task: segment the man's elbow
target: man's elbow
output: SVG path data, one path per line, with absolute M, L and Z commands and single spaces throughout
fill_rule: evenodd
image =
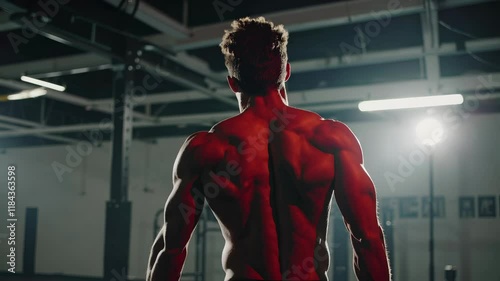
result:
M 363 232 L 363 233 L 360 237 L 356 239 L 363 248 L 367 248 L 380 247 L 380 246 L 385 247 L 384 239 L 384 235 L 381 227 L 379 225 L 378 227 L 372 230 Z

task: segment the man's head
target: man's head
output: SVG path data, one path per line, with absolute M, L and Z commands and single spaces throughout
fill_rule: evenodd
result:
M 231 30 L 226 30 L 225 34 L 220 45 L 222 52 L 225 57 L 225 64 L 229 72 L 229 82 L 233 90 L 237 87 L 248 95 L 264 95 L 269 88 L 280 88 L 288 78 L 290 73 L 289 69 L 287 53 L 288 33 L 282 25 L 275 25 L 271 22 L 267 21 L 263 17 L 255 18 L 249 18 L 247 17 L 233 21 Z

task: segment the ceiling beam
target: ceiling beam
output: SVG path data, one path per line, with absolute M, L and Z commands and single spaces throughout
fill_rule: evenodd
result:
M 372 20 L 374 14 L 388 10 L 388 5 L 395 5 L 399 3 L 401 7 L 398 11 L 397 16 L 417 13 L 423 11 L 423 0 L 356 0 L 352 1 L 345 1 L 289 10 L 281 12 L 266 14 L 264 16 L 278 23 L 285 24 L 289 31 L 300 31 Z M 160 34 L 146 37 L 147 39 L 161 46 L 172 46 L 176 50 L 184 50 L 217 45 L 225 29 L 229 28 L 230 22 L 225 22 L 195 27 L 190 29 L 141 0 L 135 16 L 139 20 L 161 32 Z M 497 1 L 498 0 L 444 0 L 439 3 L 440 9 L 447 9 Z M 9 13 L 23 12 L 23 9 L 6 1 L 0 1 L 0 7 Z M 114 6 L 119 6 L 121 0 L 104 0 Z M 130 11 L 133 5 L 124 4 Z
M 426 78 L 419 80 L 411 80 L 395 82 L 378 83 L 366 85 L 341 87 L 334 87 L 321 89 L 298 91 L 289 91 L 288 96 L 289 104 L 300 106 L 305 104 L 338 102 L 348 100 L 358 100 L 420 96 L 428 94 L 428 82 Z M 475 75 L 467 75 L 452 77 L 441 77 L 438 86 L 441 94 L 446 94 L 475 91 L 478 87 L 492 91 L 496 89 L 500 89 L 500 72 L 496 73 L 486 73 Z M 160 94 L 149 95 L 135 105 L 141 105 L 163 103 L 173 103 L 187 101 L 199 101 L 208 100 L 208 97 L 196 91 L 177 91 Z M 113 101 L 109 99 L 95 100 L 92 106 L 107 106 Z M 234 97 L 234 94 L 228 89 L 218 89 L 217 95 L 228 97 Z
M 164 117 L 160 118 L 157 123 L 139 122 L 134 122 L 133 128 L 144 128 L 159 127 L 173 125 L 183 126 L 184 125 L 192 125 L 205 124 L 209 123 L 214 124 L 219 121 L 236 115 L 238 112 L 231 112 L 198 114 L 193 114 L 180 116 Z M 45 128 L 26 129 L 15 131 L 0 132 L 0 138 L 17 137 L 38 134 L 80 132 L 91 130 L 98 130 L 105 126 L 111 128 L 112 123 L 104 124 L 91 123 L 91 124 L 74 125 Z M 314 111 L 332 111 L 332 113 L 323 115 L 324 118 L 330 118 L 335 115 L 334 110 L 353 110 L 357 109 L 359 101 L 348 101 L 348 102 L 336 104 L 325 104 L 310 106 L 303 106 L 302 108 Z M 500 99 L 500 92 L 492 92 L 487 97 L 479 98 L 479 100 L 490 99 Z M 466 101 L 472 99 L 476 98 L 472 96 L 465 96 Z
M 291 105 L 298 106 L 302 108 L 317 111 L 330 111 L 350 109 L 356 109 L 359 101 L 370 99 L 379 99 L 412 96 L 428 96 L 429 81 L 425 79 L 423 80 L 403 81 L 395 83 L 383 83 L 361 86 L 330 88 L 289 93 L 289 101 Z M 485 73 L 481 74 L 441 78 L 439 86 L 443 94 L 454 93 L 475 92 L 464 96 L 466 100 L 487 100 L 500 99 L 500 73 Z M 134 128 L 146 128 L 172 125 L 213 124 L 223 119 L 236 115 L 237 111 L 222 112 L 171 116 L 159 117 L 156 123 L 140 121 L 134 122 Z M 0 132 L 0 138 L 32 135 L 39 134 L 78 132 L 102 128 L 104 124 L 84 124 L 56 127 L 23 129 L 12 131 Z M 489 91 L 486 93 L 476 94 L 478 89 Z M 185 95 L 194 95 L 201 94 L 195 92 L 186 92 Z M 206 98 L 206 96 L 199 96 L 193 98 Z M 182 93 L 174 94 L 179 98 Z M 168 102 L 166 100 L 160 102 Z
M 138 20 L 155 29 L 159 31 L 164 35 L 178 39 L 185 39 L 190 37 L 191 33 L 188 28 L 157 9 L 144 1 L 140 1 L 138 8 L 134 15 Z M 134 4 L 130 4 L 131 7 L 128 7 L 130 1 L 112 0 L 106 0 L 104 1 L 116 7 L 118 7 L 122 1 L 123 2 L 126 10 L 131 9 L 129 10 L 134 10 Z M 134 3 L 139 0 L 135 0 Z
M 0 115 L 0 121 L 5 122 L 13 123 L 31 127 L 29 130 L 33 129 L 50 128 L 52 127 L 45 127 L 40 124 L 33 122 L 11 117 Z M 50 135 L 47 133 L 35 133 L 34 136 L 50 140 L 55 141 L 66 143 L 75 143 L 79 141 L 79 140 L 71 138 Z M 0 128 L 9 129 L 9 132 L 22 132 L 28 128 L 26 128 L 21 126 L 2 123 L 0 123 Z
M 4 32 L 16 29 L 20 27 L 20 25 L 14 22 L 10 21 L 10 14 L 9 14 L 5 12 L 0 12 L 0 32 Z
M 111 105 L 105 106 L 92 107 L 92 101 L 88 99 L 79 96 L 64 92 L 61 92 L 49 89 L 46 89 L 47 91 L 46 97 L 55 100 L 75 105 L 80 106 L 89 110 L 92 109 L 101 112 L 111 114 L 113 113 L 113 108 L 112 110 Z M 18 90 L 29 90 L 33 88 L 33 85 L 29 84 L 23 82 L 3 79 L 0 79 L 0 85 L 10 88 Z M 150 122 L 154 122 L 157 120 L 155 118 L 139 112 L 134 112 L 133 117 L 138 119 L 145 120 Z
M 273 13 L 264 15 L 267 19 L 277 23 L 284 24 L 287 30 L 291 32 L 303 31 L 349 24 L 374 20 L 377 15 L 390 13 L 393 17 L 419 13 L 424 11 L 423 0 L 355 0 L 331 3 Z M 219 45 L 224 30 L 230 28 L 230 21 L 194 27 L 191 30 L 191 36 L 187 39 L 178 40 L 174 45 L 165 34 L 159 34 L 146 37 L 147 40 L 159 46 L 169 47 L 176 51 L 182 51 Z M 453 8 L 488 2 L 493 2 L 497 0 L 445 0 L 440 2 L 439 9 L 444 9 Z
M 386 10 L 390 7 L 388 2 L 377 0 L 375 1 L 359 1 L 345 2 L 316 6 L 301 10 L 300 15 L 298 10 L 284 12 L 273 14 L 274 16 L 283 18 L 290 17 L 295 18 L 296 22 L 288 22 L 292 30 L 301 30 L 322 27 L 322 24 L 331 25 L 342 17 L 333 16 L 326 22 L 321 23 L 321 17 L 309 18 L 307 17 L 312 17 L 312 13 L 319 10 L 326 11 L 334 6 L 343 5 L 344 9 L 338 11 L 349 11 L 347 23 L 373 18 L 373 11 L 380 12 L 384 12 L 384 9 L 376 10 L 384 5 Z M 325 58 L 309 60 L 292 63 L 294 72 L 297 73 L 308 71 L 318 70 L 395 61 L 410 59 L 426 56 L 429 52 L 424 52 L 420 46 L 410 48 L 357 55 L 350 56 L 349 61 L 342 58 Z M 17 70 L 18 74 L 12 76 L 17 77 L 27 69 L 31 72 L 42 72 L 40 68 L 48 65 L 51 71 L 66 70 L 70 68 L 89 66 L 99 66 L 110 62 L 109 59 L 90 54 L 62 58 L 48 64 L 47 61 L 40 61 L 33 63 L 25 63 L 0 67 L 0 75 L 4 73 L 4 77 L 8 77 L 8 73 L 12 73 Z M 401 6 L 397 15 L 421 11 L 421 2 L 412 0 L 405 0 L 401 2 L 397 1 Z M 466 46 L 472 46 L 470 51 L 486 50 L 495 48 L 498 49 L 498 38 L 494 38 L 487 42 L 467 42 Z M 439 50 L 440 54 L 446 55 L 460 52 L 458 48 L 455 44 L 442 45 Z M 445 1 L 442 7 L 466 5 L 487 1 L 485 0 L 460 0 L 458 4 L 452 4 L 456 1 Z M 308 25 L 299 21 L 307 18 L 310 21 Z M 226 73 L 220 73 L 220 81 Z M 89 101 L 91 106 L 96 103 L 92 101 Z M 200 65 L 200 61 L 195 62 Z M 420 3 L 416 6 L 413 4 Z M 346 4 L 348 8 L 344 7 Z
M 16 13 L 25 12 L 25 9 L 22 8 L 17 5 L 12 3 L 9 1 L 0 1 L 0 8 L 4 11 L 10 14 L 12 13 Z
M 0 77 L 5 78 L 13 78 L 18 79 L 21 75 L 25 75 L 64 71 L 88 67 L 95 67 L 111 63 L 111 59 L 92 53 L 86 53 L 84 54 L 72 55 L 38 60 L 4 65 L 0 66 Z
M 347 1 L 318 5 L 263 15 L 267 19 L 277 23 L 284 24 L 287 30 L 291 32 L 302 31 L 361 22 L 374 19 L 374 14 L 387 11 L 391 6 L 399 3 L 398 7 L 395 11 L 394 16 L 398 16 L 415 13 L 422 11 L 422 0 L 356 0 L 354 1 Z M 190 38 L 177 41 L 173 46 L 169 46 L 175 51 L 181 51 L 212 46 L 218 45 L 225 30 L 230 27 L 230 22 L 222 22 L 192 28 Z M 160 46 L 166 47 L 171 44 L 163 34 L 159 34 L 146 37 L 146 40 Z
M 422 59 L 428 56 L 447 56 L 465 54 L 468 52 L 480 52 L 500 50 L 500 38 L 490 38 L 486 39 L 480 39 L 465 41 L 465 48 L 459 46 L 455 43 L 445 43 L 438 47 L 431 49 L 425 49 L 421 46 L 417 46 L 404 48 L 380 51 L 372 51 L 361 54 L 348 55 L 337 57 L 317 58 L 290 62 L 292 67 L 292 74 L 297 73 L 330 69 L 338 69 L 342 68 L 395 62 L 411 60 Z M 224 79 L 227 75 L 227 71 L 218 72 L 219 79 Z
M 322 27 L 351 23 L 362 20 L 373 19 L 375 14 L 386 12 L 389 2 L 384 0 L 358 1 L 342 2 L 315 6 L 307 8 L 276 13 L 267 16 L 272 19 L 284 19 L 288 30 L 307 30 Z M 16 78 L 27 72 L 34 74 L 62 71 L 87 67 L 96 67 L 111 63 L 111 59 L 93 54 L 84 54 L 80 55 L 68 56 L 0 66 L 0 77 L 9 78 Z M 177 51 L 195 48 L 187 46 L 192 43 L 196 45 L 200 42 L 204 47 L 210 40 L 212 45 L 219 43 L 224 30 L 229 27 L 229 22 L 215 24 L 193 28 L 193 35 L 188 39 L 190 43 L 182 42 L 175 48 Z M 332 58 L 323 58 L 299 62 L 295 62 L 294 72 L 297 72 L 339 67 L 350 64 L 355 65 L 359 61 L 368 61 L 369 56 L 364 55 L 358 57 L 353 55 L 348 63 L 336 57 Z M 410 13 L 415 13 L 423 11 L 422 0 L 391 0 L 400 3 L 401 8 L 396 11 L 395 16 Z M 178 62 L 185 62 L 188 67 L 202 70 L 203 74 L 209 75 L 210 71 L 206 63 L 199 59 L 180 54 Z M 440 9 L 464 6 L 477 3 L 490 2 L 494 0 L 447 0 L 439 3 Z M 162 34 L 146 37 L 150 41 L 158 45 L 170 47 L 171 43 Z M 378 62 L 378 58 L 388 58 L 389 61 L 397 59 L 397 52 L 392 57 L 393 49 L 384 54 L 377 54 L 371 57 Z M 410 59 L 420 55 L 416 49 L 402 49 Z M 458 50 L 454 43 L 447 46 L 442 46 L 440 50 L 446 50 L 453 49 Z M 489 48 L 498 47 L 498 38 L 493 38 L 497 40 Z
M 440 67 L 439 57 L 437 53 L 439 49 L 439 31 L 438 8 L 437 3 L 433 0 L 424 0 L 425 8 L 421 15 L 422 34 L 424 51 L 429 54 L 423 58 L 425 72 L 425 76 L 429 83 L 429 90 L 431 94 L 438 94 L 439 89 Z
M 148 62 L 140 60 L 138 63 L 140 65 L 146 70 L 151 73 L 155 73 L 160 76 L 170 81 L 188 88 L 196 90 L 205 95 L 228 105 L 235 106 L 234 100 L 218 95 L 217 95 L 216 91 L 203 85 L 199 85 L 199 84 L 182 75 L 176 75 L 170 70 L 158 65 L 154 65 Z
M 374 19 L 374 14 L 387 12 L 389 3 L 399 3 L 399 7 L 393 15 L 397 16 L 415 13 L 423 11 L 423 0 L 394 0 L 390 1 L 380 0 L 355 0 L 357 1 L 341 2 L 314 6 L 306 8 L 270 14 L 265 16 L 281 23 L 285 23 L 287 28 L 291 31 L 308 30 L 316 28 L 339 25 Z M 69 56 L 1 66 L 0 71 L 0 76 L 6 78 L 16 77 L 27 71 L 35 74 L 87 67 L 93 67 L 110 63 L 111 59 L 91 54 L 82 54 L 84 55 Z M 213 24 L 193 28 L 191 37 L 185 41 L 181 41 L 172 47 L 178 51 L 219 44 L 223 31 L 229 27 L 229 22 Z M 458 7 L 487 2 L 492 2 L 496 0 L 448 0 L 440 2 L 439 9 Z M 146 39 L 160 46 L 171 47 L 172 42 L 162 34 L 145 37 Z M 195 65 L 192 60 L 187 60 L 184 54 L 179 61 L 186 61 L 194 67 L 198 67 L 204 62 L 198 59 Z M 117 6 L 121 0 L 106 0 Z M 206 63 L 202 68 L 204 73 L 208 73 Z M 145 3 L 141 3 L 139 7 L 144 7 Z M 331 61 L 335 61 L 335 58 L 327 58 Z
M 455 43 L 442 43 L 438 50 L 430 51 L 424 51 L 423 47 L 419 46 L 381 51 L 368 52 L 363 54 L 338 57 L 318 58 L 291 62 L 292 66 L 292 72 L 297 73 L 327 69 L 332 69 L 357 66 L 402 61 L 422 58 L 429 54 L 436 54 L 443 56 L 462 54 L 469 52 L 480 52 L 491 51 L 500 49 L 500 38 L 485 38 L 465 41 L 465 50 Z M 6 65 L 0 66 L 0 77 L 17 79 L 24 74 L 44 74 L 54 72 L 64 72 L 87 67 L 94 68 L 111 63 L 111 59 L 90 53 L 84 54 L 60 57 Z M 210 70 L 202 60 L 189 58 L 191 67 L 195 67 L 205 73 L 211 72 Z M 220 81 L 225 79 L 228 72 L 224 71 L 210 75 L 214 79 Z M 182 53 L 178 55 L 179 61 L 186 59 L 186 55 Z

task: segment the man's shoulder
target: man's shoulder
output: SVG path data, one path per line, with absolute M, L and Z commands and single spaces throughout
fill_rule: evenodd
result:
M 342 143 L 352 141 L 352 137 L 354 137 L 354 133 L 352 131 L 348 126 L 348 125 L 340 121 L 332 119 L 323 119 L 322 117 L 321 122 L 317 123 L 316 132 L 320 135 L 327 135 L 330 137 L 335 137 L 335 139 L 338 143 Z
M 318 148 L 326 152 L 334 154 L 334 153 L 342 150 L 346 150 L 355 153 L 362 160 L 362 152 L 360 144 L 357 138 L 351 129 L 344 123 L 340 121 L 331 119 L 323 119 L 315 126 L 313 136 L 314 141 Z
M 208 165 L 217 161 L 224 155 L 225 146 L 221 139 L 212 131 L 199 131 L 187 137 L 184 143 L 181 148 L 181 154 L 188 157 L 202 165 Z
M 185 147 L 190 149 L 201 146 L 206 143 L 207 139 L 211 136 L 209 131 L 198 131 L 188 136 L 185 141 L 184 144 Z
M 199 131 L 194 133 L 187 137 L 183 146 L 188 149 L 199 149 L 214 148 L 214 146 L 222 146 L 224 141 L 213 129 L 209 131 Z

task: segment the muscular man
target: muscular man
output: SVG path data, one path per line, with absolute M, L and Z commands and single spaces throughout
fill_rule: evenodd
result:
M 333 194 L 344 218 L 346 227 L 350 233 L 354 252 L 354 270 L 359 280 L 389 281 L 390 277 L 383 233 L 378 221 L 376 195 L 373 183 L 363 166 L 363 154 L 357 139 L 346 125 L 337 121 L 324 119 L 315 113 L 288 106 L 285 84 L 291 72 L 286 49 L 288 34 L 281 25 L 277 26 L 263 18 L 244 18 L 233 22 L 231 30 L 226 31 L 220 46 L 229 72 L 228 81 L 239 102 L 240 114 L 216 124 L 209 132 L 200 132 L 188 137 L 175 162 L 173 176 L 173 189 L 165 205 L 165 223 L 152 248 L 147 275 L 147 281 L 179 281 L 186 256 L 188 243 L 206 201 L 219 222 L 226 243 L 222 255 L 222 264 L 226 274 L 225 280 L 328 280 L 329 253 L 326 239 L 329 213 Z

